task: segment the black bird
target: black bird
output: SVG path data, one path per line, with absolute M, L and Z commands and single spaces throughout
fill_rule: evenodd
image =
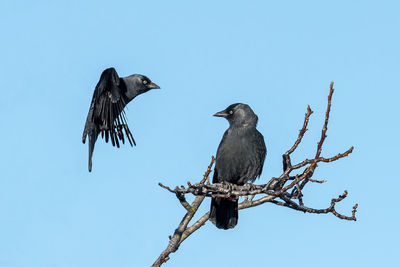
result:
M 89 157 L 88 168 L 90 173 L 92 166 L 92 156 L 95 144 L 99 134 L 101 133 L 103 139 L 104 135 L 106 143 L 111 139 L 112 145 L 119 147 L 119 139 L 124 144 L 125 142 L 123 130 L 131 146 L 136 145 L 133 137 L 128 127 L 125 116 L 124 107 L 135 97 L 152 89 L 159 89 L 160 87 L 151 81 L 145 75 L 135 74 L 122 78 L 120 78 L 114 68 L 108 68 L 102 72 L 100 79 L 96 86 L 92 99 L 85 126 L 83 133 L 82 141 L 84 144 L 88 135 L 89 139 L 88 145 L 89 149 Z
M 213 178 L 213 183 L 227 182 L 238 185 L 243 185 L 249 181 L 253 182 L 261 174 L 266 154 L 266 148 L 263 136 L 256 128 L 258 117 L 248 105 L 240 103 L 236 103 L 231 105 L 224 110 L 213 115 L 226 118 L 230 125 L 224 134 L 217 151 L 216 160 Z M 221 229 L 230 229 L 236 226 L 238 219 L 238 199 L 213 198 L 211 202 L 210 217 L 211 222 Z

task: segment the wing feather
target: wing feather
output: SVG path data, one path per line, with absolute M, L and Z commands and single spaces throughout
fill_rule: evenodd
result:
M 122 129 L 125 129 L 125 134 L 131 145 L 135 144 L 133 137 L 128 127 L 124 113 L 124 108 L 126 105 L 126 98 L 125 93 L 120 85 L 120 79 L 115 69 L 113 68 L 108 68 L 102 73 L 99 81 L 96 86 L 93 96 L 91 107 L 93 110 L 90 120 L 99 127 L 102 138 L 104 138 L 107 143 L 110 139 L 113 146 L 120 147 L 120 140 L 124 145 L 125 141 L 124 134 Z

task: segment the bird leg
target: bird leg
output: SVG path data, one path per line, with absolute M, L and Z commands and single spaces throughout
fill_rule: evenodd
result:
M 255 188 L 255 187 L 253 183 L 247 183 L 246 182 L 245 187 L 249 189 L 249 191 L 256 189 Z
M 234 202 L 237 202 L 239 198 L 239 196 L 237 195 L 233 195 L 232 196 L 231 191 L 235 189 L 236 188 L 233 188 L 237 186 L 234 184 L 229 183 L 228 185 L 229 189 L 229 197 L 228 199 Z

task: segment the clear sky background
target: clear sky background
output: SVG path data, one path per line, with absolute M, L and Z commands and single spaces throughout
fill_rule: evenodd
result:
M 259 116 L 258 128 L 265 138 L 268 152 L 260 184 L 281 173 L 281 156 L 293 143 L 302 124 L 307 104 L 314 110 L 306 136 L 294 156 L 295 162 L 314 155 L 323 120 L 330 81 L 335 81 L 335 91 L 328 133 L 322 156 L 331 156 L 354 145 L 354 153 L 338 162 L 320 165 L 314 177 L 329 180 L 324 184 L 309 184 L 304 192 L 306 205 L 316 208 L 328 207 L 331 199 L 348 190 L 350 195 L 336 207 L 349 216 L 354 203 L 359 203 L 358 222 L 344 221 L 330 215 L 311 215 L 268 204 L 240 212 L 238 225 L 234 230 L 222 231 L 208 223 L 182 244 L 166 266 L 392 266 L 398 261 L 400 231 L 398 197 L 400 184 L 397 170 L 399 145 L 399 116 L 400 26 L 398 1 L 177 1 L 20 1 L 2 0 L 0 4 L 0 72 L 1 90 L 0 105 L 1 143 L 0 166 L 0 267 L 110 267 L 150 266 L 165 247 L 185 212 L 174 196 L 157 186 L 158 181 L 173 186 L 200 180 L 229 123 L 211 115 L 236 102 L 248 103 Z M 121 77 L 136 73 L 145 74 L 163 89 L 143 94 L 129 104 L 126 115 L 138 146 L 132 148 L 126 145 L 119 150 L 99 139 L 94 155 L 93 172 L 87 172 L 87 145 L 81 144 L 81 136 L 94 88 L 102 71 L 109 66 L 115 67 Z M 205 213 L 210 206 L 207 198 L 200 212 Z

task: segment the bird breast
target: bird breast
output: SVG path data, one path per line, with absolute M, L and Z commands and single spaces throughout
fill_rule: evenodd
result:
M 220 146 L 217 153 L 216 166 L 218 173 L 218 181 L 224 181 L 236 184 L 243 184 L 250 180 L 256 179 L 254 177 L 249 177 L 248 169 L 253 165 L 252 152 L 251 154 L 252 146 L 248 141 L 245 134 L 241 134 L 233 131 L 234 132 L 228 132 Z

